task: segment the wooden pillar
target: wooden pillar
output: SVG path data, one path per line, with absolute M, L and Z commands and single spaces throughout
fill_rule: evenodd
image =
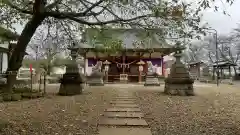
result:
M 223 70 L 223 68 L 221 68 L 221 78 L 224 77 Z
M 123 67 L 123 74 L 125 74 L 125 62 L 126 56 L 125 51 L 122 56 L 122 57 L 123 62 L 122 60 Z
M 197 67 L 198 69 L 198 79 L 200 76 L 200 64 L 196 65 L 199 67 Z
M 143 71 L 138 70 L 139 71 L 139 77 L 138 77 L 138 81 L 140 83 L 142 82 L 142 73 Z M 141 60 L 141 57 L 140 56 L 141 56 L 141 52 L 140 51 L 138 55 L 139 55 L 139 60 Z M 139 69 L 139 67 L 140 65 L 138 65 L 138 69 Z M 144 67 L 142 66 L 142 67 Z M 143 68 L 143 69 L 145 69 Z
M 84 75 L 87 76 L 87 71 L 88 65 L 88 61 L 86 57 L 87 52 L 85 52 L 84 55 Z
M 108 82 L 108 72 L 106 72 L 106 82 Z
M 105 71 L 105 82 L 108 82 L 108 71 Z
M 232 77 L 231 72 L 231 66 L 229 66 L 229 77 Z
M 142 81 L 142 71 L 139 71 L 139 80 L 138 78 L 140 84 Z
M 162 55 L 161 59 L 161 63 L 162 71 L 162 76 L 166 76 L 164 74 L 164 57 Z
M 1 52 L 0 55 L 0 62 L 1 60 L 0 67 L 0 73 L 3 73 L 2 68 L 4 63 L 3 58 L 3 52 Z M 6 63 L 9 63 L 9 59 L 8 62 Z M 8 58 L 8 55 L 7 56 Z M 7 64 L 7 66 L 8 66 L 8 65 Z
M 212 79 L 215 80 L 215 67 L 213 65 L 213 74 Z

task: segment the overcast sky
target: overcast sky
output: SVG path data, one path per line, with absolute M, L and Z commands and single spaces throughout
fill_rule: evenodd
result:
M 240 9 L 240 0 L 235 0 L 234 4 L 231 6 L 226 5 L 228 4 L 219 3 L 219 5 L 221 8 L 226 10 L 230 15 L 231 16 L 227 16 L 222 13 L 218 12 L 214 12 L 211 10 L 205 11 L 204 14 L 203 21 L 208 22 L 211 27 L 215 29 L 221 34 L 226 34 L 230 32 L 233 28 L 237 27 L 238 23 L 240 24 L 240 13 L 239 15 Z

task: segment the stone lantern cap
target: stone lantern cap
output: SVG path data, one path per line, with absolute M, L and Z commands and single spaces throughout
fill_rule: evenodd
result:
M 140 61 L 136 63 L 139 65 L 144 65 L 146 63 L 144 61 L 140 60 Z
M 108 65 L 112 63 L 107 60 L 106 59 L 103 63 L 104 65 Z

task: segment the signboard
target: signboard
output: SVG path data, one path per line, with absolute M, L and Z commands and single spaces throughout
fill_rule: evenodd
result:
M 120 74 L 120 81 L 127 81 L 128 79 L 128 74 Z
M 30 71 L 32 74 L 32 64 L 29 65 Z

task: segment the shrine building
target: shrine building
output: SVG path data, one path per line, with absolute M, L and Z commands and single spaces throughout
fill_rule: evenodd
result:
M 147 61 L 151 61 L 153 66 L 154 66 L 155 70 L 159 76 L 163 76 L 165 71 L 164 70 L 164 61 L 163 57 L 180 49 L 185 49 L 183 48 L 177 48 L 172 45 L 168 44 L 164 39 L 160 40 L 158 35 L 160 30 L 156 29 L 151 29 L 147 30 L 143 29 L 104 29 L 105 34 L 109 37 L 116 38 L 122 41 L 122 49 L 119 51 L 109 53 L 104 51 L 107 47 L 98 47 L 101 46 L 97 40 L 96 36 L 101 34 L 98 29 L 92 28 L 88 28 L 90 29 L 86 29 L 83 35 L 83 39 L 82 43 L 78 46 L 72 49 L 79 52 L 78 53 L 84 57 L 84 72 L 85 76 L 90 76 L 92 72 L 92 67 L 99 61 L 103 62 L 102 72 L 107 72 L 107 82 L 118 82 L 122 74 L 127 75 L 128 82 L 137 82 L 144 81 L 144 77 L 148 70 Z M 149 38 L 144 37 L 145 34 Z

